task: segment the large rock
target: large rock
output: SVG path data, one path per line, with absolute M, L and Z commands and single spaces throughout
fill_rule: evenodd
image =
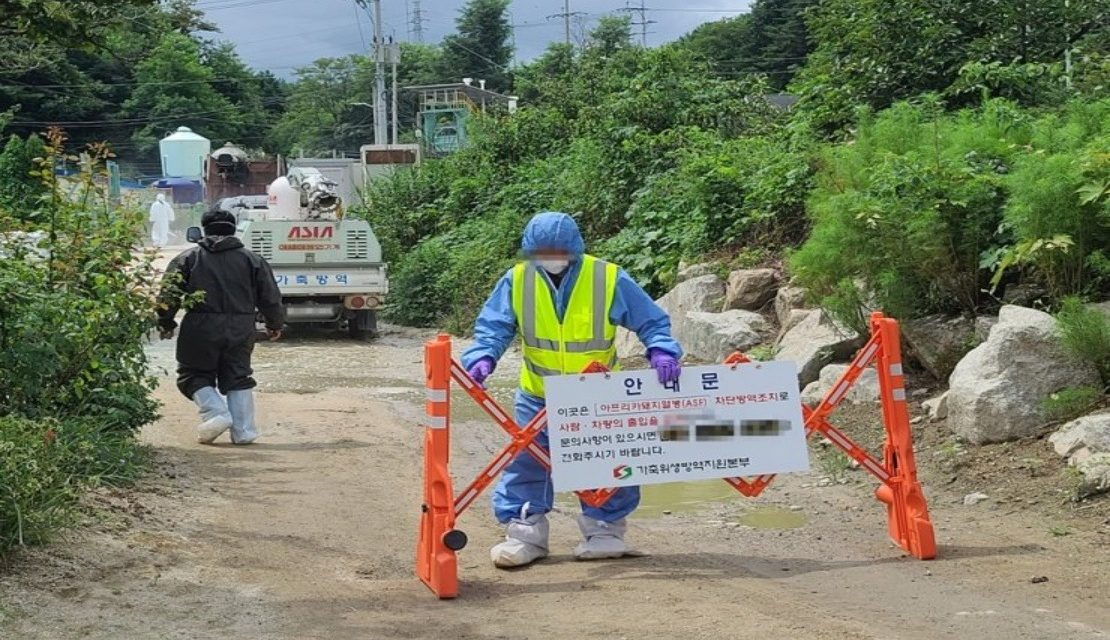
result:
M 706 275 L 693 278 L 677 285 L 669 292 L 657 300 L 657 304 L 667 312 L 671 319 L 673 336 L 685 346 L 687 335 L 687 314 L 691 312 L 714 312 L 719 310 L 725 294 L 725 284 L 717 275 Z M 617 338 L 618 356 L 622 358 L 632 357 L 644 354 L 644 350 L 635 335 L 627 331 L 619 330 Z
M 1069 458 L 1070 464 L 1077 465 L 1095 454 L 1110 454 L 1110 410 L 1104 410 L 1078 418 L 1064 425 L 1049 437 L 1049 441 L 1059 455 Z
M 804 386 L 818 379 L 821 369 L 832 361 L 851 357 L 861 341 L 858 333 L 834 323 L 823 310 L 810 310 L 791 328 L 779 338 L 775 359 L 782 360 L 795 361 L 798 367 L 800 384 Z
M 958 363 L 949 379 L 948 423 L 957 435 L 975 444 L 1013 440 L 1035 434 L 1048 419 L 1042 407 L 1043 400 L 1051 394 L 1068 387 L 1100 384 L 1099 374 L 1093 365 L 1077 361 L 1066 353 L 1059 344 L 1055 321 L 1049 314 L 1028 308 L 1008 305 L 1000 309 L 999 322 L 991 330 L 988 340 L 971 351 Z
M 946 391 L 940 395 L 922 402 L 922 407 L 926 410 L 931 421 L 939 421 L 947 418 L 948 412 L 948 408 L 947 404 L 948 398 L 948 392 Z
M 1076 466 L 1081 478 L 1078 490 L 1080 498 L 1110 491 L 1110 454 L 1101 453 L 1092 455 L 1081 462 Z
M 724 310 L 739 309 L 754 311 L 760 309 L 774 298 L 778 289 L 779 279 L 774 269 L 762 268 L 760 269 L 749 269 L 732 271 L 729 275 L 724 305 Z
M 763 342 L 766 334 L 772 329 L 763 317 L 754 312 L 739 310 L 731 310 L 720 313 L 692 312 L 687 314 L 685 326 L 680 341 L 689 356 L 699 360 L 716 363 L 721 361 L 728 355 L 736 350 L 747 351 Z
M 943 315 L 932 315 L 903 323 L 902 328 L 903 336 L 915 359 L 938 380 L 946 380 L 961 358 L 980 342 L 976 337 L 976 327 L 975 320 L 963 317 L 951 317 Z
M 715 265 L 711 263 L 704 263 L 688 264 L 684 262 L 680 262 L 677 271 L 676 283 L 682 283 L 697 277 L 715 274 Z
M 780 322 L 779 339 L 798 324 L 809 316 L 813 310 L 805 309 L 793 309 L 789 311 L 787 318 Z
M 978 316 L 975 320 L 975 335 L 977 342 L 981 343 L 986 341 L 989 337 L 990 331 L 998 322 L 997 316 Z
M 819 379 L 806 385 L 802 393 L 802 402 L 815 407 L 848 369 L 851 365 L 839 364 L 832 364 L 820 369 Z M 867 367 L 857 380 L 844 396 L 845 402 L 858 404 L 876 402 L 879 397 L 879 381 L 877 373 L 874 367 Z
M 805 305 L 806 292 L 803 288 L 791 285 L 787 285 L 779 288 L 776 294 L 774 307 L 777 320 L 783 332 L 789 329 L 788 325 L 792 318 L 792 312 L 803 309 Z

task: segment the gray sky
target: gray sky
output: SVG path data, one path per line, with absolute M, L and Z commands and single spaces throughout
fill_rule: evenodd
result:
M 197 5 L 221 30 L 220 38 L 234 42 L 245 61 L 254 68 L 271 70 L 279 76 L 290 77 L 293 68 L 307 64 L 318 58 L 365 52 L 372 33 L 371 24 L 366 14 L 351 0 L 198 0 Z M 677 38 L 701 23 L 747 12 L 749 0 L 646 0 L 648 25 L 648 45 L 655 45 Z M 563 40 L 564 34 L 562 18 L 547 18 L 563 11 L 563 0 L 514 0 L 510 7 L 515 33 L 518 60 L 527 60 L 541 53 L 550 42 Z M 425 19 L 423 40 L 432 44 L 454 30 L 454 21 L 465 0 L 420 0 Z M 570 0 L 570 11 L 585 14 L 575 18 L 572 35 L 588 31 L 600 16 L 619 13 L 626 5 L 625 0 Z M 382 0 L 384 32 L 400 40 L 409 40 L 408 16 L 414 0 Z M 640 0 L 628 0 L 637 7 Z

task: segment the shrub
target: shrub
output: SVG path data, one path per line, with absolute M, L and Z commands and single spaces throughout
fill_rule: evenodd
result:
M 1054 300 L 1070 295 L 1096 292 L 1110 281 L 1110 171 L 1110 99 L 1088 104 L 1075 103 L 1062 117 L 1050 116 L 1043 118 L 1037 125 L 1038 134 L 1032 142 L 1032 152 L 1021 155 L 1006 182 L 1010 195 L 1005 212 L 1005 222 L 1014 235 L 1015 244 L 1004 255 L 995 278 L 996 284 L 1009 266 L 1029 267 L 1031 278 L 1042 282 Z
M 604 246 L 602 253 L 625 267 L 635 277 L 657 294 L 672 280 L 679 261 L 711 253 L 742 252 L 745 247 L 777 250 L 800 239 L 806 227 L 803 204 L 810 185 L 811 175 L 806 156 L 771 138 L 761 137 L 725 140 L 709 135 L 699 135 L 688 146 L 676 152 L 676 167 L 652 177 L 636 195 L 625 228 Z
M 46 235 L 39 246 L 31 246 L 18 235 L 9 235 L 0 250 L 12 258 L 0 261 L 0 413 L 29 416 L 97 416 L 106 425 L 119 430 L 133 430 L 153 419 L 155 406 L 149 395 L 156 382 L 147 374 L 143 340 L 154 325 L 154 275 L 149 256 L 135 256 L 135 238 L 144 225 L 141 211 L 124 208 L 112 209 L 90 173 L 82 174 L 73 196 L 66 197 L 53 173 L 53 163 L 62 146 L 57 133 L 48 146 L 48 155 L 39 176 L 50 189 L 40 230 Z M 0 229 L 21 229 L 17 211 L 0 209 Z
M 101 485 L 126 485 L 138 477 L 145 465 L 147 453 L 129 435 L 104 427 L 95 419 L 53 420 L 35 420 L 3 415 L 0 419 L 0 554 L 14 546 L 36 544 L 46 541 L 52 533 L 74 521 L 81 491 Z
M 1055 422 L 1071 420 L 1085 414 L 1097 404 L 1102 396 L 1102 391 L 1097 388 L 1088 386 L 1066 388 L 1050 395 L 1042 401 L 1042 407 L 1050 420 Z
M 1100 311 L 1086 306 L 1077 297 L 1069 297 L 1063 301 L 1062 307 L 1056 317 L 1062 342 L 1066 349 L 1079 359 L 1092 363 L 1099 369 L 1104 385 L 1110 385 L 1110 318 Z
M 104 148 L 93 147 L 85 158 L 86 170 L 64 186 L 53 172 L 62 150 L 62 135 L 55 131 L 48 135 L 44 157 L 33 173 L 43 186 L 44 195 L 33 204 L 0 204 L 0 365 L 0 552 L 14 545 L 41 542 L 55 529 L 71 522 L 80 492 L 93 485 L 131 481 L 143 466 L 144 456 L 132 438 L 134 430 L 155 418 L 156 403 L 149 397 L 155 381 L 148 374 L 143 344 L 148 331 L 154 327 L 154 276 L 150 255 L 137 255 L 134 246 L 145 225 L 141 211 L 111 205 L 100 186 L 99 162 L 106 158 Z
M 981 267 L 982 256 L 1005 243 L 999 231 L 1005 197 L 1004 182 L 1017 144 L 1028 139 L 1026 115 L 1007 103 L 995 101 L 980 111 L 967 111 L 951 116 L 939 115 L 931 105 L 899 104 L 874 118 L 865 118 L 853 143 L 828 148 L 822 157 L 816 187 L 807 205 L 814 224 L 811 236 L 789 262 L 799 280 L 844 321 L 859 329 L 860 306 L 877 306 L 898 317 L 912 317 L 933 312 L 975 312 L 979 307 L 988 272 Z

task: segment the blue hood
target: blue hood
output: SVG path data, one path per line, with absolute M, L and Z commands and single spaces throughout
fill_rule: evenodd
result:
M 521 245 L 522 251 L 526 254 L 531 254 L 541 249 L 556 249 L 566 251 L 576 258 L 585 253 L 584 241 L 577 225 L 573 218 L 565 213 L 555 212 L 543 212 L 534 216 L 527 225 L 524 231 Z

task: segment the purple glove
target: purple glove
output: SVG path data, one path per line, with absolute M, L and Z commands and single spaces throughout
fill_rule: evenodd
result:
M 473 380 L 485 389 L 485 380 L 493 373 L 495 366 L 495 361 L 490 357 L 486 356 L 481 358 L 477 361 L 469 368 L 468 373 Z
M 663 384 L 671 383 L 679 379 L 681 372 L 681 367 L 677 359 L 671 354 L 659 348 L 651 348 L 648 352 L 648 358 L 653 369 L 655 369 L 658 375 L 659 382 Z

